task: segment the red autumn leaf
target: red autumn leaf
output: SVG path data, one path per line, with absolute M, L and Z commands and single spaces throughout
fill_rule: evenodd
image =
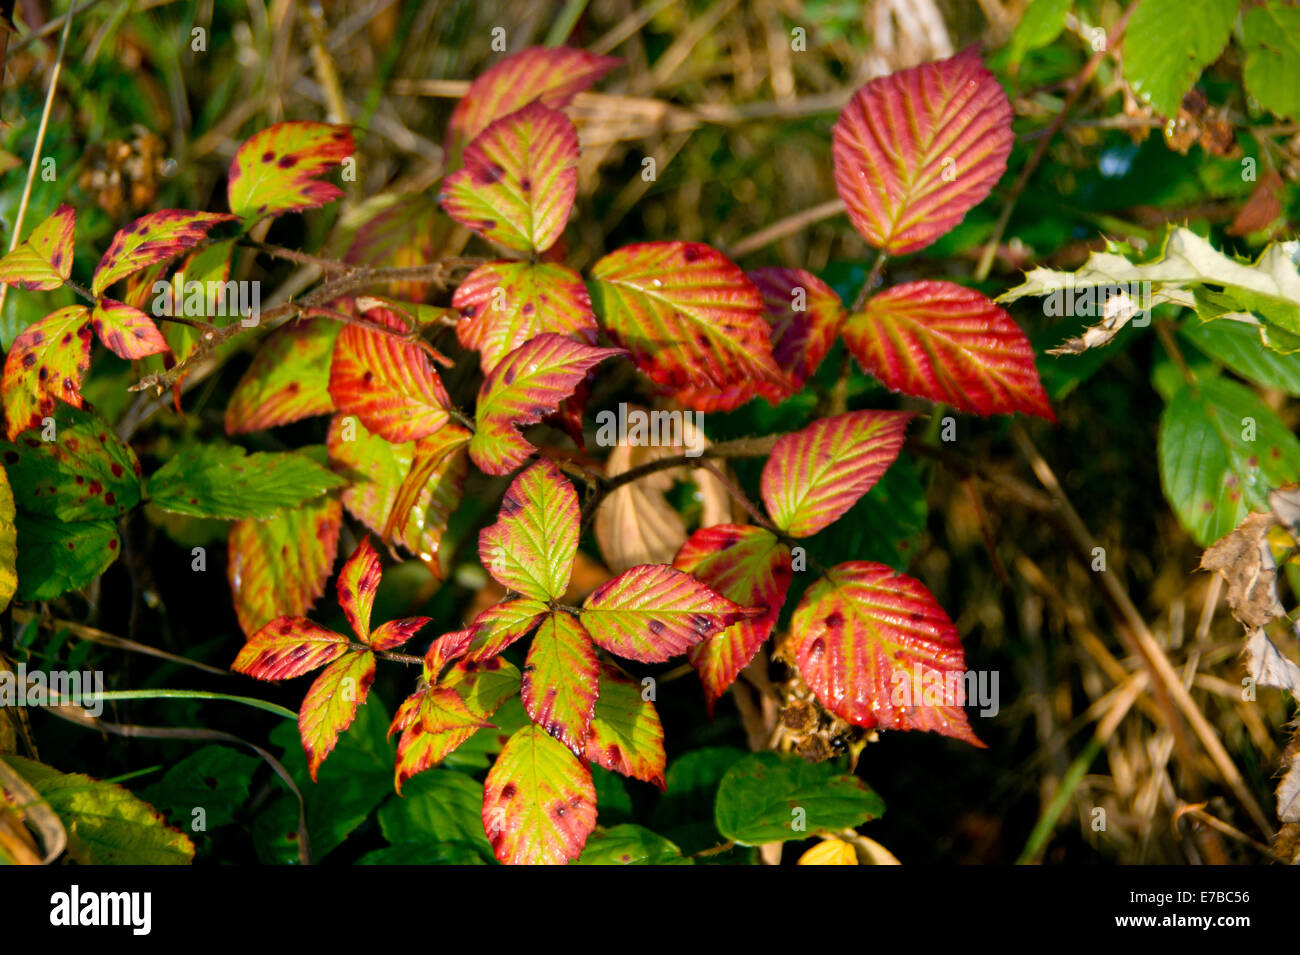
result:
M 709 711 L 771 634 L 781 610 L 792 579 L 792 555 L 790 549 L 767 530 L 758 527 L 722 524 L 699 529 L 683 544 L 674 561 L 675 567 L 694 576 L 722 596 L 741 605 L 763 608 L 762 615 L 735 622 L 722 631 L 691 647 L 687 652 L 689 661 L 701 678 Z
M 692 576 L 667 565 L 648 564 L 634 567 L 597 588 L 583 604 L 580 619 L 594 643 L 612 653 L 639 662 L 663 662 L 714 635 L 739 620 L 759 616 L 763 609 L 743 607 L 721 596 Z
M 562 265 L 545 262 L 502 262 L 489 262 L 476 269 L 457 288 L 451 303 L 460 313 L 457 334 L 461 346 L 479 351 L 482 371 L 486 376 L 510 352 L 544 332 L 565 334 L 590 344 L 595 344 L 597 325 L 586 286 L 578 273 Z
M 482 471 L 495 475 L 508 474 L 525 462 L 535 449 L 520 434 L 518 429 L 538 421 L 555 411 L 563 399 L 571 394 L 590 369 L 608 357 L 623 354 L 622 349 L 593 347 L 558 334 L 548 333 L 532 339 L 509 354 L 485 379 L 479 392 L 476 410 L 477 428 L 469 447 L 470 457 Z
M 589 768 L 566 748 L 535 724 L 519 729 L 505 744 L 486 778 L 482 814 L 484 827 L 497 859 L 506 864 L 562 864 L 577 857 L 596 823 L 596 795 Z
M 972 47 L 951 58 L 914 67 L 872 80 L 859 89 L 844 109 L 832 132 L 836 188 L 856 229 L 875 247 L 898 255 L 923 248 L 955 227 L 969 210 L 985 198 L 1004 172 L 1012 144 L 1011 109 L 1006 95 Z
M 492 123 L 472 140 L 464 152 L 464 168 L 446 178 L 441 199 L 444 210 L 453 219 L 488 239 L 520 252 L 542 253 L 553 245 L 565 228 L 576 194 L 579 147 L 576 129 L 565 115 L 535 102 Z
M 232 665 L 232 670 L 263 680 L 278 680 L 298 677 L 335 660 L 347 651 L 349 642 L 346 637 L 319 625 L 304 617 L 284 616 L 271 621 L 251 635 Z
M 242 631 L 250 636 L 268 621 L 280 616 L 303 615 L 323 592 L 335 561 L 342 518 L 342 504 L 328 495 L 296 507 L 282 510 L 265 520 L 245 519 L 232 523 L 228 540 L 228 574 L 236 612 Z
M 419 616 L 390 620 L 373 629 L 367 641 L 374 650 L 392 650 L 408 641 L 421 629 L 430 622 L 432 618 Z
M 807 427 L 777 440 L 762 473 L 761 491 L 767 510 L 777 527 L 796 537 L 808 537 L 833 523 L 873 487 L 897 457 L 904 441 L 906 426 L 913 416 L 912 412 L 858 411 L 819 420 Z
M 593 644 L 579 621 L 568 613 L 554 612 L 543 619 L 530 645 L 523 671 L 521 697 L 526 712 L 531 719 L 579 756 L 584 755 L 588 731 L 596 705 L 600 665 Z
M 837 565 L 803 595 L 792 621 L 793 650 L 802 677 L 828 711 L 863 728 L 930 730 L 983 746 L 972 731 L 962 708 L 965 658 L 957 632 L 950 619 L 922 584 L 879 563 L 853 561 Z
M 381 560 L 366 535 L 341 569 L 337 583 L 339 604 L 355 634 L 364 642 L 370 643 L 370 620 L 374 597 L 382 576 Z
M 167 351 L 168 345 L 162 334 L 154 323 L 146 314 L 128 305 L 103 297 L 95 305 L 91 320 L 93 329 L 103 344 L 120 357 L 127 359 L 136 359 Z
M 498 655 L 512 644 L 532 631 L 549 609 L 545 602 L 526 597 L 521 597 L 503 601 L 481 612 L 472 623 L 473 640 L 464 658 L 471 661 L 481 661 Z
M 34 229 L 25 240 L 0 259 L 0 283 L 35 291 L 46 291 L 58 288 L 70 277 L 73 262 L 75 213 L 73 207 L 65 203 Z
M 521 473 L 512 483 L 503 498 L 498 522 L 484 529 L 480 534 L 479 552 L 482 565 L 494 579 L 508 590 L 542 601 L 561 598 L 567 588 L 578 545 L 580 514 L 575 490 L 552 461 L 541 461 Z
M 443 256 L 450 233 L 458 227 L 442 214 L 435 200 L 426 193 L 402 195 L 391 205 L 365 221 L 358 229 L 343 261 L 351 265 L 404 268 L 431 263 Z M 384 284 L 392 295 L 401 300 L 416 302 L 424 302 L 434 287 L 433 283 L 409 279 L 393 279 Z
M 3 378 L 2 393 L 8 439 L 12 440 L 21 432 L 40 423 L 44 417 L 53 415 L 59 400 L 78 408 L 82 407 L 81 382 L 88 368 L 92 333 L 89 323 L 90 312 L 85 306 L 69 306 L 53 312 L 24 329 L 15 339 L 6 357 Z
M 394 541 L 434 568 L 446 522 L 459 502 L 468 467 L 463 443 L 465 432 L 450 425 L 421 440 L 393 444 L 367 431 L 355 417 L 339 415 L 333 419 L 327 438 L 328 452 L 337 469 L 352 482 L 343 492 L 343 504 L 351 514 L 384 539 Z M 462 441 L 458 449 L 448 446 L 447 439 Z
M 300 735 L 307 758 L 311 780 L 316 781 L 318 768 L 336 745 L 339 734 L 354 721 L 358 707 L 364 702 L 375 676 L 375 656 L 369 651 L 352 651 L 334 661 L 321 672 L 307 692 L 300 709 L 298 720 Z
M 448 663 L 461 657 L 468 651 L 474 637 L 474 628 L 471 626 L 458 631 L 449 632 L 438 637 L 432 642 L 425 656 L 423 667 L 425 679 L 431 683 L 436 683 L 442 671 Z
M 229 166 L 227 193 L 230 208 L 235 216 L 246 220 L 319 207 L 338 198 L 343 193 L 336 185 L 316 179 L 355 151 L 352 134 L 346 127 L 316 122 L 281 122 L 257 133 L 240 146 Z
M 483 716 L 472 711 L 454 688 L 434 686 L 426 688 L 407 698 L 399 708 L 389 732 L 403 731 L 398 743 L 394 783 L 396 790 L 400 795 L 402 784 L 409 778 L 432 767 L 443 760 L 481 728 L 491 725 Z
M 702 411 L 733 409 L 759 393 L 776 399 L 789 392 L 791 383 L 773 360 L 769 325 L 764 317 L 762 297 L 744 273 L 717 250 L 699 243 L 668 241 L 629 245 L 601 258 L 591 270 L 593 305 L 614 342 L 625 347 L 640 369 L 690 407 Z
M 356 325 L 347 325 L 339 334 L 335 343 L 330 371 L 329 392 L 336 408 L 345 415 L 355 415 L 368 430 L 394 443 L 402 443 L 431 435 L 447 423 L 450 401 L 428 353 L 416 344 Z M 405 324 L 390 310 L 375 308 L 367 312 L 367 318 L 390 328 L 405 330 Z
M 600 666 L 598 699 L 586 742 L 585 756 L 589 761 L 613 772 L 654 784 L 664 790 L 666 759 L 662 725 L 653 703 L 645 699 L 641 687 L 629 680 L 616 668 L 606 663 Z
M 621 61 L 615 58 L 605 57 L 566 47 L 531 47 L 510 56 L 478 76 L 458 104 L 449 121 L 446 148 L 449 162 L 453 162 L 463 147 L 494 121 L 536 101 L 552 109 L 563 109 L 577 93 L 587 89 Z
M 169 260 L 204 240 L 209 229 L 218 223 L 234 219 L 231 215 L 171 209 L 145 215 L 117 232 L 98 265 L 92 279 L 91 292 L 97 298 L 114 283 L 143 268 Z
M 440 578 L 441 572 L 437 557 L 442 535 L 453 511 L 459 505 L 468 468 L 467 453 L 470 433 L 458 425 L 449 423 L 436 432 L 415 442 L 409 471 L 399 486 L 383 530 L 383 538 L 400 543 L 417 556 Z
M 764 313 L 771 326 L 771 346 L 775 364 L 788 374 L 796 391 L 816 371 L 832 345 L 846 312 L 837 294 L 822 280 L 802 269 L 767 267 L 745 273 L 761 293 Z
M 868 300 L 865 310 L 849 317 L 841 330 L 847 347 L 862 366 L 892 390 L 949 404 L 960 410 L 986 415 L 1021 412 L 1055 420 L 1035 366 L 1033 349 L 1024 333 L 1003 309 L 977 291 L 944 281 L 917 281 L 891 287 Z
M 227 405 L 224 419 L 226 434 L 231 435 L 260 430 L 331 412 L 335 408 L 329 392 L 329 369 L 334 346 L 342 325 L 336 321 L 319 319 L 284 326 L 272 332 L 261 346 L 234 390 Z

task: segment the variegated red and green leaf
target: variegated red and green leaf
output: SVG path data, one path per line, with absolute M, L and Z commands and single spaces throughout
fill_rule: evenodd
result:
M 65 203 L 60 205 L 53 214 L 40 223 L 27 237 L 0 260 L 0 283 L 34 291 L 46 291 L 58 288 L 70 277 L 73 262 L 75 213 L 73 207 Z
M 556 410 L 562 401 L 572 393 L 590 369 L 608 357 L 623 354 L 623 349 L 593 347 L 555 333 L 547 333 L 532 339 L 512 352 L 486 377 L 479 391 L 476 413 L 477 428 L 469 447 L 470 457 L 482 471 L 495 475 L 508 474 L 525 462 L 536 449 L 518 433 L 520 428 L 539 421 Z
M 763 608 L 761 616 L 740 620 L 688 649 L 688 660 L 702 679 L 709 711 L 771 634 L 781 610 L 792 579 L 792 555 L 790 549 L 769 531 L 759 527 L 723 524 L 698 529 L 683 545 L 673 562 L 676 568 L 691 574 L 718 593 L 742 606 Z
M 576 129 L 566 115 L 535 102 L 493 122 L 470 142 L 464 153 L 464 167 L 445 179 L 441 200 L 444 211 L 453 219 L 487 239 L 520 252 L 544 252 L 552 246 L 564 230 L 576 195 L 579 147 Z
M 352 515 L 382 537 L 400 545 L 434 567 L 448 515 L 459 503 L 464 479 L 468 469 L 463 451 L 439 457 L 413 506 L 397 508 L 399 498 L 408 499 L 413 482 L 409 482 L 417 457 L 423 470 L 440 444 L 440 438 L 451 426 L 425 439 L 394 444 L 372 434 L 353 416 L 338 415 L 333 419 L 327 438 L 328 453 L 337 470 L 349 479 L 350 484 L 342 493 L 343 504 Z
M 228 573 L 236 614 L 243 632 L 251 636 L 268 621 L 279 616 L 299 616 L 304 614 L 322 593 L 334 565 L 342 519 L 342 505 L 335 497 L 322 496 L 297 507 L 283 509 L 265 520 L 245 519 L 232 523 L 228 539 Z
M 318 768 L 337 743 L 339 734 L 354 721 L 358 707 L 364 702 L 375 676 L 375 656 L 369 651 L 351 651 L 329 664 L 315 680 L 304 698 L 299 712 L 298 725 L 312 780 L 316 781 Z
M 860 365 L 892 390 L 949 404 L 960 410 L 982 415 L 1021 412 L 1055 420 L 1035 365 L 1033 348 L 1025 335 L 1006 312 L 980 292 L 950 282 L 924 280 L 897 285 L 871 297 L 863 311 L 851 315 L 841 328 L 845 343 Z
M 329 379 L 329 393 L 337 409 L 344 414 L 355 415 L 368 430 L 394 443 L 416 440 L 434 433 L 448 422 L 449 398 L 427 352 L 418 345 L 381 332 L 349 324 L 339 333 L 334 346 Z M 380 324 L 403 332 L 407 327 L 398 317 L 385 309 L 371 309 L 365 317 Z
M 217 224 L 235 218 L 227 214 L 168 209 L 145 215 L 117 232 L 98 265 L 92 279 L 91 292 L 97 298 L 116 282 L 143 268 L 168 260 L 193 247 L 206 238 L 208 230 Z
M 476 269 L 457 288 L 451 303 L 461 314 L 456 333 L 462 346 L 479 351 L 481 368 L 485 376 L 510 352 L 544 332 L 565 334 L 590 344 L 595 344 L 597 327 L 588 291 L 579 274 L 566 266 L 547 262 L 502 262 L 489 262 Z
M 948 59 L 924 64 L 872 80 L 859 89 L 842 112 L 831 136 L 837 192 L 846 204 L 853 226 L 875 247 L 897 255 L 919 250 L 954 228 L 971 208 L 984 199 L 1004 172 L 1013 141 L 1010 104 L 998 81 L 985 69 L 973 47 Z
M 654 784 L 664 790 L 666 758 L 662 725 L 653 703 L 645 698 L 641 688 L 608 663 L 600 666 L 598 698 L 586 741 L 585 756 L 589 761 L 619 774 Z
M 775 364 L 789 376 L 793 388 L 797 390 L 816 371 L 832 345 L 846 312 L 838 295 L 823 281 L 805 270 L 792 268 L 766 267 L 745 273 L 760 291 L 765 315 L 771 327 L 771 347 Z
M 519 670 L 500 655 L 480 661 L 464 659 L 458 661 L 448 670 L 443 679 L 443 685 L 456 690 L 472 712 L 486 719 L 491 717 L 506 700 L 519 694 L 522 686 L 522 678 Z
M 347 637 L 323 627 L 304 617 L 284 616 L 270 621 L 250 636 L 232 664 L 232 670 L 263 680 L 279 680 L 297 677 L 335 660 L 347 651 L 349 642 Z
M 523 727 L 509 738 L 486 777 L 482 816 L 484 827 L 497 859 L 506 864 L 563 864 L 579 855 L 596 822 L 596 794 L 589 769 L 563 745 L 537 725 Z
M 642 662 L 662 662 L 680 654 L 738 621 L 761 615 L 762 609 L 744 607 L 723 597 L 689 574 L 667 565 L 647 564 L 634 567 L 597 588 L 584 602 L 580 619 L 594 643 L 614 654 Z
M 461 630 L 445 633 L 434 639 L 425 655 L 423 665 L 423 678 L 431 684 L 436 684 L 447 664 L 461 657 L 468 651 L 474 637 L 474 627 L 470 626 Z
M 449 423 L 436 432 L 415 442 L 410 468 L 399 487 L 383 530 L 383 538 L 399 542 L 423 561 L 435 575 L 441 578 L 441 566 L 437 558 L 442 535 L 453 512 L 460 503 L 468 468 L 468 448 L 470 433 L 459 425 Z
M 545 602 L 526 597 L 519 597 L 505 600 L 481 612 L 472 623 L 473 639 L 463 658 L 470 661 L 482 661 L 498 655 L 515 642 L 530 633 L 538 624 L 549 609 Z
M 106 298 L 101 298 L 95 304 L 91 321 L 93 329 L 103 344 L 120 357 L 127 359 L 137 359 L 167 351 L 168 345 L 159 329 L 146 314 L 128 305 Z
M 278 123 L 257 133 L 240 146 L 229 166 L 227 192 L 230 209 L 237 217 L 246 220 L 319 207 L 341 196 L 342 192 L 336 185 L 316 179 L 354 153 L 354 142 L 350 131 L 344 126 L 305 121 Z
M 402 729 L 397 749 L 395 787 L 399 795 L 403 783 L 416 774 L 432 767 L 443 760 L 481 728 L 491 725 L 484 717 L 472 711 L 455 689 L 447 687 L 428 687 L 407 698 L 399 709 L 389 733 Z
M 342 325 L 337 321 L 318 319 L 285 326 L 274 331 L 263 343 L 234 390 L 227 405 L 224 419 L 226 434 L 231 435 L 260 430 L 331 412 L 335 408 L 329 392 L 329 373 L 334 346 Z
M 526 712 L 533 721 L 581 757 L 584 753 L 588 729 L 595 709 L 600 669 L 594 646 L 579 621 L 570 614 L 556 611 L 550 614 L 542 621 L 531 643 L 523 670 L 521 697 Z
M 858 411 L 819 420 L 807 427 L 777 440 L 762 473 L 761 492 L 768 512 L 777 527 L 796 537 L 809 537 L 837 520 L 870 490 L 898 457 L 912 412 Z
M 449 121 L 446 148 L 448 165 L 453 165 L 461 150 L 492 122 L 536 101 L 553 109 L 563 109 L 577 93 L 587 89 L 621 61 L 615 58 L 605 57 L 566 47 L 530 47 L 510 56 L 478 76 L 458 104 Z
M 880 563 L 853 561 L 837 565 L 804 594 L 792 620 L 792 647 L 802 677 L 828 711 L 863 728 L 928 730 L 983 746 L 971 730 L 962 706 L 966 657 L 953 622 L 921 583 Z
M 88 368 L 92 335 L 89 309 L 83 306 L 69 306 L 57 310 L 27 327 L 15 339 L 5 359 L 2 390 L 7 436 L 10 441 L 27 428 L 40 424 L 43 418 L 52 415 L 59 400 L 78 408 L 82 406 L 81 383 Z
M 541 601 L 561 598 L 567 589 L 578 545 L 580 516 L 576 492 L 552 461 L 543 460 L 523 471 L 512 483 L 503 498 L 498 521 L 480 532 L 479 552 L 482 565 L 495 580 L 507 589 Z
M 701 243 L 666 241 L 629 245 L 601 258 L 593 267 L 590 287 L 594 309 L 615 343 L 624 346 L 642 371 L 696 411 L 731 410 L 760 393 L 774 399 L 788 393 L 792 384 L 773 359 L 770 332 L 759 291 L 740 269 L 718 251 Z
M 404 644 L 426 625 L 430 622 L 432 618 L 419 616 L 389 620 L 370 632 L 367 642 L 374 650 L 392 650 Z
M 381 267 L 407 268 L 435 262 L 444 254 L 451 232 L 460 228 L 442 214 L 435 200 L 426 193 L 402 195 L 391 205 L 365 221 L 357 231 L 343 259 L 348 264 Z M 434 285 L 429 282 L 403 278 L 377 284 L 372 287 L 386 287 L 392 295 L 401 300 L 420 302 L 425 301 Z
M 380 559 L 368 536 L 363 536 L 355 550 L 342 567 L 337 582 L 338 602 L 354 632 L 361 641 L 368 643 L 370 635 L 370 621 L 375 594 L 382 577 L 382 567 Z

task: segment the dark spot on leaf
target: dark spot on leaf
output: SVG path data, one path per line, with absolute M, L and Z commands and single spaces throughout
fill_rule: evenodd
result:
M 123 476 L 124 470 L 119 463 L 113 462 L 110 466 L 110 471 L 115 478 L 119 478 Z
M 270 164 L 275 158 L 275 152 L 267 150 L 262 156 L 260 161 L 264 164 Z
M 513 798 L 517 791 L 517 787 L 515 783 L 511 782 L 507 782 L 502 788 L 501 793 L 501 798 L 505 800 L 509 800 Z
M 288 169 L 294 167 L 297 162 L 297 157 L 290 155 L 286 155 L 279 158 L 277 165 L 283 169 Z
M 824 618 L 824 623 L 827 628 L 832 629 L 837 629 L 843 626 L 844 620 L 843 616 L 840 611 L 834 610 Z
M 684 260 L 689 263 L 694 262 L 700 259 L 702 254 L 699 250 L 698 246 L 692 244 L 685 246 L 683 253 Z
M 36 363 L 37 359 L 35 353 L 29 351 L 23 355 L 22 361 L 24 366 L 28 368 L 32 367 Z
M 98 495 L 104 490 L 100 482 L 96 480 L 92 480 L 88 486 L 88 490 L 91 495 Z
M 111 491 L 104 493 L 104 499 L 105 503 L 111 506 L 116 503 L 115 494 Z
M 666 626 L 661 620 L 650 620 L 648 627 L 651 633 L 657 635 L 662 634 L 666 628 Z

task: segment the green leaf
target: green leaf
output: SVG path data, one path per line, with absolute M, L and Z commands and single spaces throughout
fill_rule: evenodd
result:
M 261 452 L 247 455 L 244 449 L 231 445 L 195 445 L 181 451 L 148 479 L 147 492 L 153 503 L 164 510 L 200 517 L 231 519 L 270 517 L 279 508 L 297 505 L 347 482 L 303 454 Z
M 194 809 L 204 809 L 204 821 L 209 831 L 234 822 L 236 815 L 248 802 L 252 776 L 261 764 L 261 759 L 226 746 L 210 745 L 201 748 L 172 766 L 160 780 L 143 790 L 141 795 L 184 829 L 194 821 Z
M 8 607 L 17 587 L 16 562 L 16 550 L 17 532 L 15 523 L 16 513 L 14 498 L 9 479 L 4 469 L 0 467 L 0 612 Z
M 1180 329 L 1181 333 L 1209 357 L 1221 362 L 1234 372 L 1257 384 L 1282 390 L 1293 396 L 1300 396 L 1300 363 L 1293 358 L 1284 358 L 1266 348 L 1261 338 L 1259 327 L 1236 321 L 1218 322 L 1189 322 Z
M 1300 121 L 1300 8 L 1273 1 L 1249 9 L 1243 21 L 1242 42 L 1246 52 L 1243 77 L 1247 90 L 1261 106 L 1282 117 Z
M 193 860 L 194 846 L 184 834 L 166 825 L 155 809 L 123 787 L 77 773 L 63 773 L 35 761 L 15 756 L 4 756 L 5 761 L 26 779 L 60 818 L 68 835 L 67 855 L 81 865 L 165 865 L 188 864 Z
M 404 843 L 369 852 L 358 861 L 358 865 L 484 865 L 488 864 L 472 844 L 458 842 L 442 842 L 438 843 Z
M 590 836 L 582 853 L 573 865 L 655 865 L 681 863 L 691 864 L 691 860 L 682 860 L 680 849 L 673 842 L 641 826 L 629 824 L 625 824 L 597 831 Z
M 1123 60 L 1125 73 L 1135 91 L 1163 115 L 1171 118 L 1176 116 L 1184 96 L 1196 81 L 1204 68 L 1217 60 L 1227 43 L 1237 11 L 1238 0 L 1198 0 L 1194 4 L 1182 0 L 1141 0 L 1128 25 L 1123 45 Z
M 1008 45 L 1010 62 L 1018 64 L 1029 51 L 1043 47 L 1054 41 L 1064 28 L 1066 17 L 1072 5 L 1072 0 L 1035 0 L 1024 10 Z
M 25 434 L 13 443 L 0 441 L 0 456 L 4 460 L 16 498 L 25 513 L 56 519 L 61 522 L 113 520 L 122 516 L 139 502 L 141 493 L 140 466 L 133 451 L 119 439 L 107 423 L 89 411 L 61 404 L 54 415 L 54 441 L 45 441 L 35 433 Z
M 714 846 L 719 840 L 713 817 L 713 811 L 718 787 L 729 768 L 747 755 L 743 750 L 729 747 L 704 747 L 683 753 L 668 766 L 666 791 L 650 816 L 650 824 L 657 831 L 666 833 L 688 853 Z
M 479 862 L 493 860 L 493 854 L 482 824 L 483 785 L 465 774 L 437 767 L 412 778 L 405 784 L 403 796 L 391 796 L 378 812 L 378 820 L 384 836 L 393 847 L 408 846 L 430 846 L 447 843 L 471 847 Z
M 880 816 L 885 810 L 883 800 L 856 776 L 839 774 L 827 763 L 811 764 L 798 756 L 767 751 L 751 754 L 731 767 L 721 781 L 716 797 L 715 818 L 720 834 L 743 845 L 805 839 L 822 832 L 837 832 Z
M 1160 472 L 1165 495 L 1182 522 L 1202 546 L 1207 546 L 1233 530 L 1252 511 L 1268 511 L 1267 492 L 1300 478 L 1300 443 L 1273 411 L 1263 404 L 1249 388 L 1225 379 L 1200 380 L 1197 390 L 1185 385 L 1172 395 L 1161 418 L 1158 453 Z
M 395 750 L 387 735 L 389 719 L 379 699 L 370 699 L 358 709 L 352 725 L 341 734 L 328 760 L 321 766 L 315 784 L 311 780 L 297 725 L 287 720 L 270 733 L 270 740 L 283 750 L 282 761 L 305 796 L 313 862 L 321 860 L 341 844 L 391 792 Z M 296 821 L 289 824 L 286 832 L 296 827 Z
M 54 518 L 31 515 L 19 511 L 16 520 L 18 547 L 17 561 L 18 585 L 17 598 L 26 601 L 52 599 L 67 591 L 84 587 L 105 571 L 118 556 L 120 546 L 115 526 L 111 521 L 86 521 L 64 522 Z

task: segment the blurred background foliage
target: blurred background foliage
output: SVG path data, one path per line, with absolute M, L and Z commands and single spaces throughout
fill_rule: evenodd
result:
M 1240 37 L 1207 70 L 1177 116 L 1162 116 L 1133 94 L 1113 49 L 1085 70 L 1129 6 L 1112 0 L 1001 0 L 555 0 L 523 4 L 456 0 L 135 0 L 77 2 L 43 154 L 54 160 L 55 178 L 35 182 L 26 229 L 66 200 L 78 208 L 76 273 L 88 274 L 115 228 L 153 208 L 224 209 L 226 166 L 242 139 L 280 119 L 330 119 L 357 127 L 357 176 L 341 204 L 275 221 L 268 242 L 362 260 L 484 251 L 435 211 L 446 119 L 471 78 L 496 61 L 493 28 L 504 28 L 508 51 L 558 42 L 623 58 L 625 64 L 571 109 L 583 143 L 578 203 L 563 244 L 578 267 L 625 243 L 662 238 L 707 241 L 749 268 L 777 264 L 812 269 L 851 302 L 874 255 L 835 207 L 829 131 L 847 97 L 866 80 L 977 44 L 1014 103 L 1016 142 L 1005 180 L 956 230 L 922 253 L 891 262 L 885 281 L 944 276 L 998 295 L 1034 263 L 1073 269 L 1109 238 L 1153 253 L 1167 223 L 1184 224 L 1244 256 L 1295 230 L 1300 142 L 1294 120 L 1264 112 L 1243 87 Z M 816 417 L 844 367 L 847 407 L 911 407 L 928 416 L 913 431 L 935 454 L 907 452 L 881 485 L 809 546 L 819 562 L 874 558 L 906 569 L 929 585 L 959 627 L 970 668 L 1000 674 L 1000 712 L 971 720 L 987 751 L 924 733 L 890 733 L 865 748 L 858 769 L 889 807 L 866 831 L 906 863 L 1262 861 L 1258 849 L 1177 815 L 1190 802 L 1247 833 L 1252 825 L 1166 702 L 1146 688 L 1103 747 L 1090 742 L 1140 661 L 1127 652 L 1093 570 L 1077 558 L 1055 524 L 1016 491 L 1037 482 L 1005 419 L 958 418 L 956 442 L 940 443 L 931 408 L 889 394 L 847 362 L 837 345 L 808 390 L 775 408 L 759 403 L 705 419 L 710 440 L 799 428 Z M 1159 350 L 1149 329 L 1132 329 L 1106 351 L 1039 362 L 1060 423 L 1023 423 L 1174 665 L 1179 668 L 1260 803 L 1270 808 L 1282 730 L 1294 703 L 1271 689 L 1241 702 L 1240 630 L 1224 613 L 1198 630 L 1210 578 L 1195 571 L 1200 552 L 1162 499 L 1154 449 L 1161 403 L 1151 381 Z M 302 687 L 269 688 L 94 644 L 87 626 L 224 669 L 242 642 L 224 576 L 224 524 L 135 514 L 124 531 L 125 553 L 96 586 L 53 603 L 54 635 L 12 618 L 10 655 L 47 665 L 103 667 L 113 689 L 185 685 L 263 695 L 296 709 Z M 436 771 L 416 780 L 406 801 L 392 796 L 387 718 L 411 678 L 390 668 L 307 797 L 315 857 L 341 862 L 372 858 L 465 861 L 482 857 L 463 776 Z M 201 783 L 230 811 L 197 840 L 202 860 L 295 859 L 297 805 L 261 762 L 231 748 L 96 735 L 37 712 L 29 727 L 44 762 L 127 783 L 177 820 Z M 601 823 L 646 823 L 691 852 L 713 845 L 711 786 L 751 739 L 731 694 L 709 720 L 694 676 L 663 682 L 659 698 L 669 749 L 669 796 L 597 770 Z M 8 244 L 68 3 L 19 0 L 9 38 L 0 125 L 0 241 Z M 183 396 L 184 415 L 124 389 L 139 376 L 120 360 L 98 356 L 86 393 L 110 420 L 127 422 L 148 471 L 189 438 L 219 434 L 226 399 L 250 358 L 241 352 Z M 415 561 L 385 573 L 376 618 L 427 613 L 443 633 L 494 599 L 471 546 L 503 486 L 478 477 L 446 538 L 444 587 Z M 105 716 L 120 724 L 212 727 L 272 745 L 299 779 L 306 774 L 293 727 L 216 702 L 113 703 Z M 9 294 L 0 317 L 2 344 L 71 294 Z M 1032 298 L 1012 308 L 1040 352 L 1077 332 L 1080 321 L 1047 318 Z M 235 270 L 287 295 L 307 280 L 294 265 L 244 253 Z M 323 441 L 324 418 L 249 437 L 250 448 L 278 449 Z M 699 517 L 701 490 L 688 482 L 669 495 L 690 524 Z M 1269 217 L 1242 222 L 1243 208 L 1267 175 Z M 599 383 L 600 400 L 645 400 L 628 380 Z M 602 580 L 602 547 L 588 537 L 578 572 Z M 1298 410 L 1278 391 L 1263 396 L 1295 431 Z M 190 572 L 190 548 L 201 543 L 213 554 L 207 574 Z M 755 491 L 761 462 L 737 462 L 737 480 Z M 322 599 L 314 616 L 329 627 L 343 624 L 333 600 Z M 465 399 L 473 368 L 462 363 L 447 381 Z M 461 769 L 487 766 L 471 745 L 456 754 Z M 1020 193 L 1013 184 L 1047 137 L 1046 147 Z M 1088 74 L 1060 128 L 1053 124 L 1084 72 Z M 442 849 L 404 850 L 413 830 Z M 387 208 L 388 247 L 371 221 Z M 1092 829 L 1093 807 L 1107 809 L 1106 831 Z M 1255 159 L 1259 177 L 1244 180 L 1242 158 Z

